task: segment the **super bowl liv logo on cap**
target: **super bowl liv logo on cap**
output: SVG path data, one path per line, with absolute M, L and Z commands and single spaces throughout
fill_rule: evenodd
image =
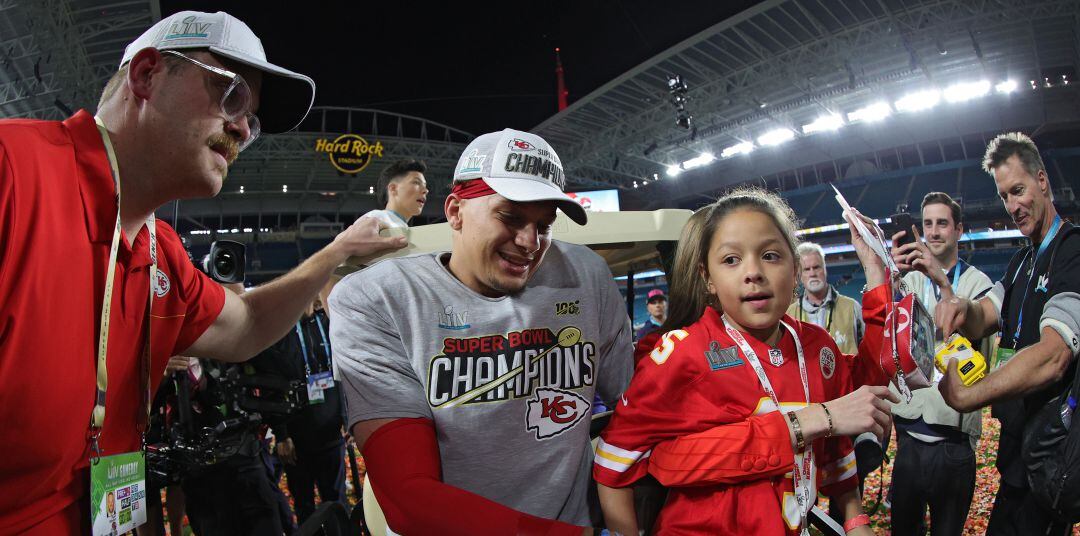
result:
M 480 153 L 478 149 L 474 149 L 471 153 L 468 154 L 463 165 L 458 171 L 458 173 L 462 173 L 481 172 L 483 164 L 487 157 L 487 155 Z
M 196 16 L 192 15 L 184 18 L 171 24 L 167 33 L 163 39 L 198 38 L 204 38 L 209 36 L 209 30 L 214 23 L 201 21 Z

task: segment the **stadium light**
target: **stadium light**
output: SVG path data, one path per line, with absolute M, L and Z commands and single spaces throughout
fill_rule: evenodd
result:
M 283 193 L 287 193 L 288 192 L 288 188 L 287 184 L 284 184 L 282 187 L 282 191 Z
M 926 90 L 909 94 L 898 100 L 894 104 L 897 111 L 904 112 L 914 112 L 926 110 L 935 106 L 940 102 L 941 96 L 940 92 L 936 90 Z
M 681 166 L 683 170 L 688 170 L 706 165 L 716 160 L 715 156 L 711 153 L 704 153 L 692 159 L 684 161 Z
M 683 170 L 677 165 L 672 165 L 667 167 L 666 174 L 670 177 L 675 177 L 679 175 Z
M 991 86 L 989 81 L 983 80 L 973 82 L 955 84 L 946 88 L 943 93 L 945 100 L 951 103 L 956 103 L 965 101 L 984 96 L 989 93 Z
M 768 131 L 757 139 L 758 144 L 762 146 L 774 146 L 789 141 L 795 137 L 795 131 L 784 128 Z
M 808 134 L 821 131 L 834 131 L 840 128 L 844 124 L 843 119 L 840 115 L 834 114 L 823 116 L 818 118 L 812 122 L 802 127 L 804 134 Z
M 726 158 L 741 154 L 747 154 L 753 151 L 755 147 L 752 142 L 747 141 L 729 147 L 723 150 L 721 154 L 721 158 Z
M 862 121 L 871 122 L 879 121 L 891 115 L 891 110 L 888 104 L 884 102 L 878 102 L 856 110 L 848 114 L 848 122 L 855 122 Z
M 242 184 L 239 188 L 239 193 L 241 194 L 245 193 L 245 190 L 243 185 Z
M 1017 89 L 1017 82 L 1013 80 L 1005 80 L 995 85 L 995 90 L 999 93 L 1007 94 L 1012 92 Z

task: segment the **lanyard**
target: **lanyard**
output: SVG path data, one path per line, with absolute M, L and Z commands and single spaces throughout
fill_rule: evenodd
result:
M 793 471 L 794 491 L 798 504 L 800 516 L 800 528 L 801 534 L 808 534 L 806 516 L 809 507 L 812 482 L 813 458 L 813 450 L 811 446 L 801 453 L 796 452 Z M 726 332 L 736 343 L 754 370 L 762 387 L 767 393 L 779 412 L 783 412 L 778 398 L 754 350 L 746 341 L 741 332 L 733 328 L 725 316 L 724 321 Z M 786 323 L 781 322 L 782 326 L 788 330 L 792 335 L 797 351 L 801 380 L 807 407 L 810 403 L 809 385 L 803 349 L 801 342 L 794 329 Z M 805 479 L 805 484 L 801 481 Z
M 100 118 L 95 117 L 107 154 L 116 191 L 117 212 L 106 275 L 106 280 L 100 321 L 96 371 L 96 398 L 91 418 L 89 438 L 93 452 L 92 459 L 96 460 L 101 454 L 99 441 L 105 417 L 106 394 L 108 385 L 107 357 L 112 299 L 119 244 L 121 239 L 120 200 L 120 188 L 119 173 L 114 150 L 107 130 Z M 156 220 L 152 213 L 146 224 L 149 233 L 151 262 L 148 307 L 146 318 L 146 336 L 141 367 L 145 381 L 140 390 L 146 411 L 139 416 L 138 428 L 143 431 L 149 415 L 151 398 L 149 391 L 150 387 L 151 349 L 150 316 L 157 277 Z
M 301 321 L 297 321 L 295 328 L 298 336 L 305 367 L 306 376 L 311 376 L 311 367 L 308 355 L 307 344 L 306 344 Z
M 924 303 L 928 309 L 931 303 L 937 303 L 940 299 L 941 290 L 932 279 L 927 276 L 927 282 L 924 288 L 924 294 L 925 298 Z M 962 270 L 962 261 L 958 259 L 953 269 L 953 273 L 951 287 L 954 293 L 958 291 L 958 286 L 960 277 Z M 932 302 L 930 299 L 931 291 L 935 299 Z
M 1035 276 L 1035 268 L 1041 256 L 1046 250 L 1055 237 L 1061 226 L 1062 222 L 1060 215 L 1056 215 L 1049 232 L 1045 236 L 1040 244 L 1033 260 L 1032 259 L 1031 273 L 1025 287 L 1024 297 L 1021 302 L 1015 332 L 1013 338 L 1013 342 L 1014 348 L 1018 343 L 1022 324 L 1024 307 L 1031 287 L 1031 282 L 1038 279 Z M 1030 249 L 1025 256 L 1024 260 L 1019 266 L 1013 278 L 1013 283 L 1029 257 L 1032 255 Z
M 316 321 L 316 324 L 318 328 L 322 342 L 322 346 L 324 350 L 324 354 L 327 358 L 327 363 L 332 371 L 333 367 L 332 362 L 332 355 L 330 350 L 329 341 L 317 310 L 313 315 Z

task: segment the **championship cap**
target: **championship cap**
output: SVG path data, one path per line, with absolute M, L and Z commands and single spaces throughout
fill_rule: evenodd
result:
M 587 221 L 587 213 L 583 207 L 564 193 L 566 179 L 559 157 L 545 140 L 535 134 L 509 129 L 500 132 L 488 133 L 475 138 L 466 148 L 456 166 L 453 180 L 454 184 L 481 178 L 495 192 L 514 202 L 555 201 L 559 209 L 578 224 L 585 225 Z
M 662 299 L 666 301 L 667 297 L 662 289 L 654 289 L 649 291 L 647 295 L 647 302 L 651 302 L 655 299 Z
M 162 19 L 126 47 L 120 66 L 124 66 L 140 51 L 146 48 L 155 48 L 160 50 L 207 49 L 215 54 L 257 69 L 263 72 L 258 115 L 263 132 L 280 133 L 292 130 L 306 117 L 314 101 L 315 84 L 311 78 L 269 63 L 260 40 L 244 22 L 224 12 L 210 13 L 191 11 L 182 11 Z

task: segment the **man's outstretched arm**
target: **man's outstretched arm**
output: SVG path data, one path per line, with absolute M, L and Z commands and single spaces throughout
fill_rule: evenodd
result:
M 283 337 L 326 284 L 334 269 L 351 256 L 364 256 L 388 249 L 398 249 L 408 244 L 405 237 L 383 237 L 379 235 L 380 225 L 376 219 L 363 217 L 339 234 L 331 243 L 284 276 L 242 295 L 226 292 L 225 304 L 216 320 L 183 354 L 234 362 L 245 361 Z

